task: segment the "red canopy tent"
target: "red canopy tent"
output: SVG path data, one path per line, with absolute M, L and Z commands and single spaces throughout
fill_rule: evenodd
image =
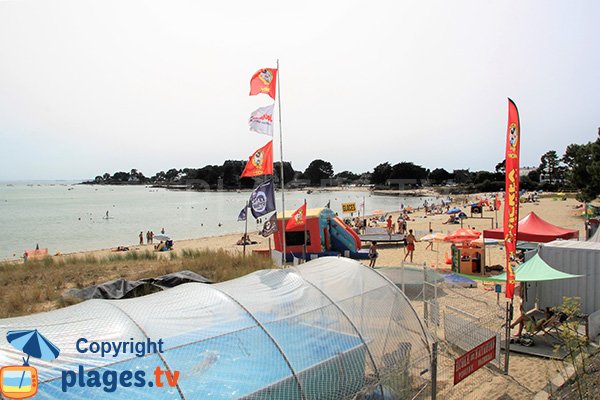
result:
M 517 240 L 521 241 L 530 242 L 545 243 L 550 242 L 556 239 L 579 239 L 579 231 L 562 228 L 554 225 L 540 218 L 533 211 L 528 215 L 519 221 L 518 226 L 518 231 Z M 503 227 L 494 229 L 484 230 L 483 234 L 484 238 L 490 238 L 504 240 L 504 234 Z

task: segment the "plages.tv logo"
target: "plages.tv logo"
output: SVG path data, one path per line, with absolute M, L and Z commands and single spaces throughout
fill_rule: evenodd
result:
M 38 379 L 37 370 L 29 364 L 30 357 L 47 360 L 52 360 L 58 357 L 61 350 L 36 330 L 18 330 L 7 332 L 6 338 L 9 343 L 18 350 L 28 355 L 26 360 L 23 356 L 23 365 L 19 366 L 7 366 L 0 368 L 0 393 L 5 397 L 9 399 L 23 399 L 32 397 L 36 395 L 38 390 Z
M 30 357 L 47 360 L 54 360 L 60 355 L 60 349 L 37 330 L 19 330 L 7 332 L 7 340 L 14 347 L 27 355 L 27 359 L 23 358 L 23 366 L 7 366 L 0 368 L 0 392 L 6 399 L 24 399 L 34 397 L 38 392 L 38 377 L 37 370 L 29 364 Z M 180 376 L 180 371 L 163 370 L 159 365 L 146 377 L 146 370 L 139 370 L 85 369 L 84 365 L 76 365 L 74 370 L 61 370 L 60 388 L 64 394 L 77 387 L 84 390 L 101 389 L 108 393 L 115 392 L 118 388 L 143 387 L 153 388 L 176 387 Z M 134 341 L 132 337 L 129 341 L 116 342 L 100 341 L 91 341 L 85 338 L 79 338 L 75 344 L 75 348 L 78 353 L 96 355 L 103 358 L 116 358 L 120 355 L 129 354 L 136 357 L 144 357 L 149 354 L 163 353 L 163 340 L 153 341 L 148 338 L 144 341 Z

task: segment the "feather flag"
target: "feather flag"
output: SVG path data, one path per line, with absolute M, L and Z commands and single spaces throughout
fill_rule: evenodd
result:
M 291 216 L 286 225 L 286 230 L 291 230 L 295 228 L 304 226 L 306 223 L 306 203 L 304 203 L 301 207 L 296 210 Z
M 264 175 L 273 175 L 273 154 L 272 141 L 269 141 L 266 145 L 255 151 L 250 157 L 240 177 L 254 177 Z
M 506 292 L 506 298 L 512 299 L 514 294 L 515 278 L 513 267 L 516 260 L 516 249 L 518 229 L 519 207 L 519 160 L 520 138 L 520 124 L 518 110 L 514 102 L 508 98 L 509 103 L 508 124 L 506 142 L 506 167 L 504 213 L 504 232 L 506 255 L 506 269 L 507 273 Z
M 276 87 L 277 69 L 271 68 L 265 68 L 256 72 L 252 77 L 250 83 L 250 96 L 256 95 L 261 93 L 268 94 L 271 98 L 275 99 L 276 93 Z
M 273 211 L 276 209 L 275 202 L 274 185 L 272 179 L 270 179 L 256 187 L 250 196 L 249 203 L 252 215 L 256 218 L 260 217 Z
M 269 106 L 259 108 L 251 113 L 249 120 L 249 126 L 250 130 L 259 133 L 264 134 L 269 136 L 273 136 L 273 114 L 274 104 Z

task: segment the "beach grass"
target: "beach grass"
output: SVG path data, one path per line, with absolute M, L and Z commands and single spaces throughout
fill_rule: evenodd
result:
M 41 260 L 22 263 L 6 262 L 0 264 L 0 318 L 13 317 L 60 308 L 77 303 L 78 299 L 63 296 L 64 291 L 71 288 L 82 288 L 120 278 L 131 280 L 153 277 L 184 270 L 190 270 L 216 282 L 220 282 L 236 278 L 257 270 L 273 268 L 273 262 L 268 258 L 255 255 L 244 257 L 240 254 L 234 254 L 224 250 L 183 250 L 178 253 L 170 252 L 166 254 L 147 251 L 131 251 L 99 257 L 89 254 L 74 256 L 48 257 Z

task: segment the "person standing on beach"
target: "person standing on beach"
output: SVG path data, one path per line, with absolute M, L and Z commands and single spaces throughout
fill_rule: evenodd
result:
M 413 234 L 413 230 L 411 229 L 410 229 L 408 234 L 405 239 L 407 243 L 406 252 L 404 259 L 405 262 L 407 257 L 410 255 L 410 261 L 412 264 L 413 260 L 413 255 L 415 248 L 415 244 L 417 240 Z
M 150 231 L 150 243 L 153 244 L 153 239 L 154 235 L 153 231 Z
M 376 260 L 378 256 L 377 247 L 377 242 L 374 241 L 370 246 L 368 256 L 370 260 L 369 265 L 369 267 L 374 268 L 375 268 Z
M 393 233 L 393 224 L 392 217 L 390 214 L 387 219 L 387 232 L 389 236 L 390 240 Z
M 426 250 L 430 248 L 431 248 L 432 252 L 433 250 L 433 239 L 431 239 L 427 245 L 425 249 Z M 431 229 L 429 229 L 429 235 L 433 236 L 433 230 Z
M 144 241 L 143 243 L 143 231 L 141 231 L 139 235 L 139 244 L 142 245 L 143 245 Z

